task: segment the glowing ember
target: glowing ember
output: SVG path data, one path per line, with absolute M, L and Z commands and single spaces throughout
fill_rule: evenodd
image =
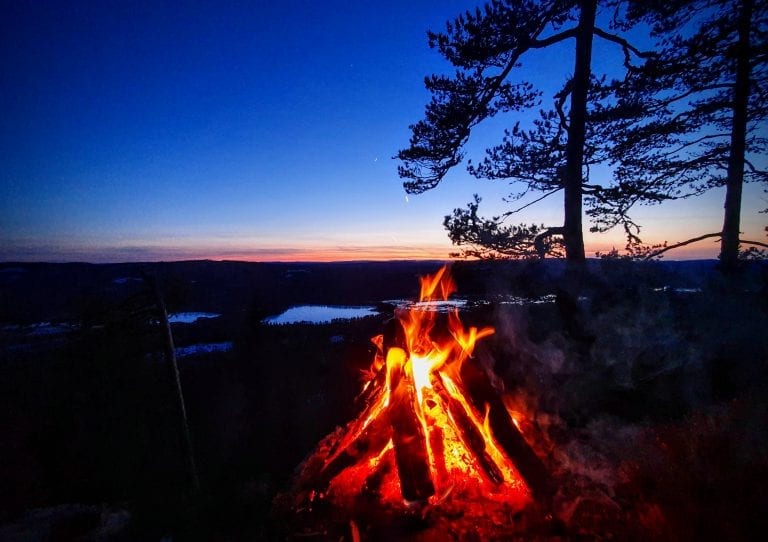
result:
M 518 471 L 511 457 L 524 443 L 500 398 L 494 404 L 479 401 L 466 382 L 463 367 L 472 356 L 477 341 L 494 333 L 493 328 L 464 327 L 456 309 L 438 326 L 439 313 L 416 306 L 398 311 L 395 318 L 387 324 L 384 334 L 373 338 L 377 353 L 359 399 L 366 407 L 360 416 L 348 426 L 330 449 L 312 478 L 314 483 L 327 488 L 328 494 L 338 501 L 354 499 L 365 493 L 389 503 L 415 502 L 436 503 L 450 494 L 499 501 L 521 506 L 530 501 L 531 492 Z M 422 278 L 420 301 L 445 301 L 457 287 L 444 266 L 434 275 Z M 481 369 L 475 368 L 468 373 L 476 379 L 486 374 Z M 536 456 L 525 456 L 529 471 Z

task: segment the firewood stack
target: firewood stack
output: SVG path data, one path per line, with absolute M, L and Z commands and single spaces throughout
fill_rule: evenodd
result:
M 385 323 L 383 334 L 373 339 L 378 349 L 367 380 L 357 400 L 358 416 L 326 438 L 301 466 L 296 481 L 292 510 L 333 509 L 339 517 L 353 517 L 375 509 L 403 517 L 416 513 L 423 516 L 425 510 L 442 510 L 448 515 L 462 515 L 469 533 L 473 519 L 492 517 L 495 526 L 508 523 L 528 506 L 538 506 L 540 511 L 548 509 L 555 489 L 549 472 L 519 430 L 487 372 L 472 356 L 476 341 L 493 333 L 493 328 L 464 328 L 455 309 L 446 319 L 430 308 L 412 307 Z M 431 292 L 439 286 L 445 299 L 451 293 L 453 284 L 441 269 L 437 276 L 422 279 L 422 299 L 431 300 Z M 424 294 L 426 281 L 431 288 Z
M 387 360 L 358 399 L 362 407 L 360 413 L 344 430 L 335 436 L 333 443 L 321 457 L 311 456 L 300 477 L 301 488 L 321 494 L 327 491 L 331 481 L 348 468 L 369 463 L 391 447 L 402 499 L 406 502 L 426 504 L 436 493 L 435 478 L 445 479 L 449 474 L 444 461 L 443 428 L 435 425 L 428 409 L 420 414 L 413 405 L 418 405 L 413 374 L 408 369 L 409 354 L 402 325 L 398 319 L 392 319 L 385 326 L 382 356 Z M 541 503 L 549 502 L 553 492 L 551 478 L 546 468 L 515 425 L 499 394 L 485 370 L 470 360 L 462 364 L 458 378 L 472 410 L 486 414 L 486 421 L 496 445 L 513 466 L 534 499 Z M 484 479 L 495 485 L 500 492 L 508 480 L 489 452 L 489 443 L 462 403 L 446 387 L 456 385 L 452 378 L 441 371 L 434 371 L 429 374 L 431 388 L 425 391 L 424 403 L 448 414 L 462 442 L 470 452 Z M 364 488 L 369 490 L 376 477 L 375 467 Z M 421 417 L 427 418 L 430 430 L 426 432 Z

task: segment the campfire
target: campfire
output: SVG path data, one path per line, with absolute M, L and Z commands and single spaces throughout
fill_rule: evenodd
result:
M 473 357 L 476 343 L 495 333 L 492 327 L 464 326 L 457 310 L 446 303 L 456 288 L 447 268 L 443 266 L 435 275 L 422 277 L 419 302 L 395 312 L 395 317 L 386 323 L 382 334 L 372 338 L 377 351 L 356 402 L 359 414 L 349 423 L 324 439 L 300 469 L 297 482 L 308 507 L 324 503 L 343 509 L 354 509 L 361 501 L 391 510 L 413 511 L 437 508 L 452 503 L 470 503 L 480 511 L 488 503 L 514 514 L 533 502 L 547 503 L 553 491 L 547 471 L 518 428 L 518 421 L 505 405 L 504 398 L 488 373 Z

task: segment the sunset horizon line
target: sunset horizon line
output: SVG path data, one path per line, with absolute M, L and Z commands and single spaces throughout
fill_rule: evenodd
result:
M 0 252 L 0 263 L 76 263 L 99 264 L 148 263 L 200 261 L 259 263 L 329 263 L 423 261 L 472 261 L 481 259 L 456 256 L 450 252 L 458 252 L 460 247 L 449 247 L 438 245 L 396 246 L 361 246 L 357 245 L 317 247 L 266 247 L 217 249 L 213 247 L 147 246 L 84 247 L 58 247 L 54 246 L 16 247 Z M 700 246 L 683 246 L 670 251 L 663 258 L 668 261 L 717 260 L 719 243 L 704 248 Z M 606 243 L 587 246 L 587 259 L 600 259 L 599 254 L 609 253 L 613 248 L 623 249 L 615 245 Z

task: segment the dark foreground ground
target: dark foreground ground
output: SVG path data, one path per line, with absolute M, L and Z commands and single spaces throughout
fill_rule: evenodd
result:
M 0 540 L 353 540 L 348 524 L 312 529 L 274 511 L 275 496 L 288 491 L 293 470 L 329 432 L 353 417 L 352 400 L 374 351 L 369 340 L 392 314 L 388 300 L 416 297 L 419 275 L 435 272 L 439 262 L 328 264 L 255 264 L 228 262 L 181 262 L 148 265 L 0 264 Z M 498 332 L 479 349 L 478 359 L 493 370 L 524 416 L 525 433 L 560 485 L 555 508 L 561 524 L 557 529 L 516 529 L 518 539 L 750 540 L 768 529 L 768 268 L 756 264 L 734 277 L 722 277 L 710 262 L 636 264 L 602 260 L 577 277 L 564 274 L 560 263 L 462 263 L 454 266 L 459 292 L 473 302 L 462 317 L 471 323 L 494 326 Z M 172 326 L 176 346 L 232 343 L 228 350 L 186 355 L 178 359 L 202 491 L 191 491 L 152 298 L 142 277 L 155 276 L 170 312 L 204 311 L 221 317 Z M 323 325 L 268 326 L 262 320 L 297 304 L 377 305 L 378 316 Z M 429 529 L 422 525 L 400 532 L 402 539 L 421 540 Z M 355 525 L 363 540 L 378 540 L 375 525 Z M 475 540 L 468 531 L 443 532 L 447 540 Z

